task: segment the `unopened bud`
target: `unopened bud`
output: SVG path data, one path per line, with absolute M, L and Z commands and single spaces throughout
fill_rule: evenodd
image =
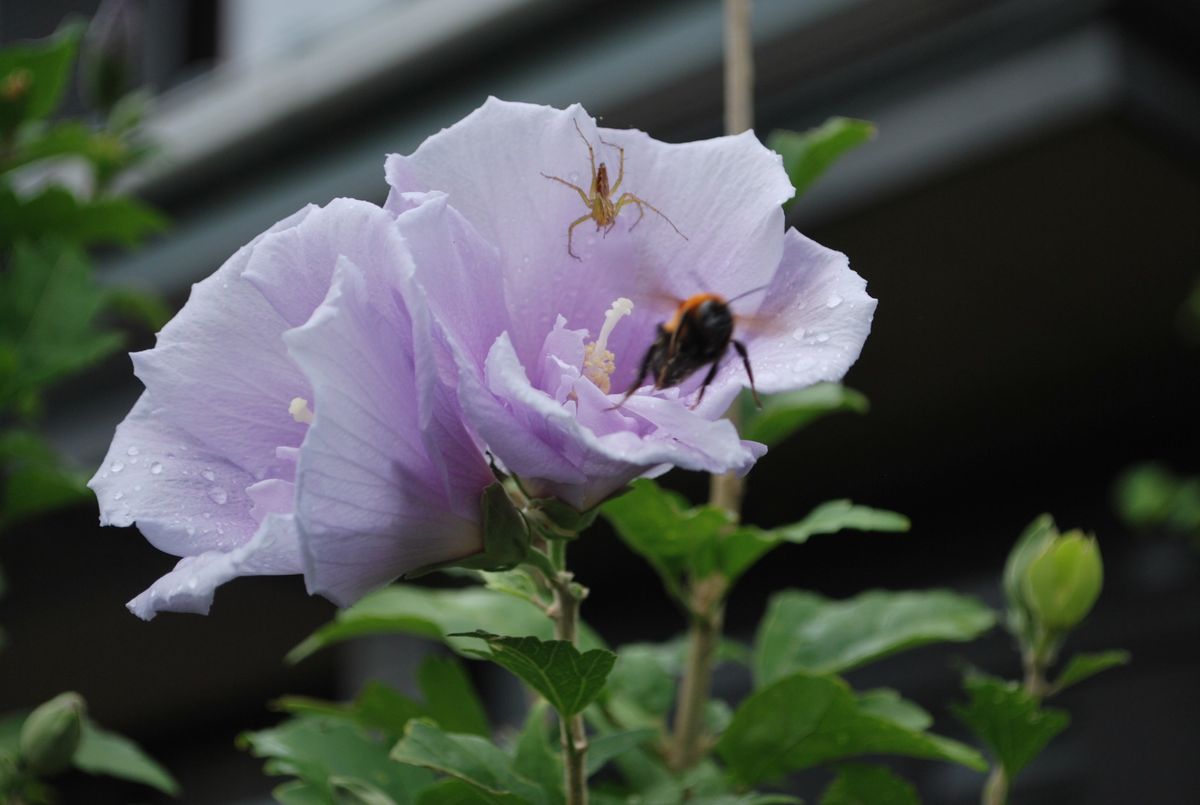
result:
M 86 706 L 82 697 L 78 693 L 68 692 L 60 695 L 36 708 L 24 721 L 19 735 L 19 751 L 22 764 L 36 775 L 47 775 L 57 773 L 69 766 L 81 740 Z
M 1036 617 L 1045 627 L 1055 630 L 1064 630 L 1076 626 L 1089 613 L 1100 593 L 1103 581 L 1102 560 L 1095 539 L 1076 530 L 1051 540 L 1027 565 L 1023 582 L 1026 601 Z

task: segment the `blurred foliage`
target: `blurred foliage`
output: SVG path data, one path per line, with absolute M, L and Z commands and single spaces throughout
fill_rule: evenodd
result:
M 1129 468 L 1117 480 L 1113 491 L 1118 512 L 1129 525 L 1141 531 L 1158 532 L 1189 539 L 1196 548 L 1200 550 L 1200 476 L 1179 476 L 1159 463 L 1146 463 Z
M 111 192 L 112 184 L 151 152 L 140 137 L 139 124 L 147 107 L 145 96 L 129 93 L 129 75 L 116 79 L 110 65 L 104 83 L 108 97 L 83 120 L 55 117 L 68 87 L 85 25 L 69 22 L 50 38 L 0 49 L 0 534 L 15 522 L 87 499 L 86 473 L 66 463 L 38 429 L 46 394 L 57 383 L 85 371 L 119 350 L 126 338 L 118 323 L 157 327 L 166 319 L 165 305 L 156 297 L 134 289 L 105 287 L 96 277 L 86 249 L 99 246 L 131 247 L 164 228 L 166 219 L 143 203 Z M 174 796 L 179 788 L 170 775 L 128 739 L 100 728 L 87 717 L 85 703 L 78 694 L 64 693 L 26 714 L 11 715 L 0 720 L 0 801 L 31 804 L 56 801 L 48 779 L 70 770 L 131 780 Z M 93 59 L 92 69 L 100 69 L 104 59 Z
M 157 297 L 135 289 L 105 287 L 96 277 L 86 249 L 102 246 L 132 247 L 165 227 L 165 218 L 143 203 L 111 191 L 114 181 L 151 154 L 139 131 L 147 106 L 146 96 L 130 91 L 131 75 L 105 78 L 106 94 L 82 120 L 55 117 L 69 87 L 85 25 L 71 22 L 46 40 L 15 45 L 0 51 L 0 527 L 86 499 L 85 474 L 65 464 L 38 429 L 45 396 L 54 385 L 93 366 L 120 350 L 126 339 L 120 324 L 157 328 L 167 317 L 166 307 Z M 79 78 L 86 84 L 92 71 L 117 59 L 128 59 L 132 42 L 117 43 L 95 26 L 85 30 L 94 55 Z M 110 2 L 101 13 L 114 13 Z

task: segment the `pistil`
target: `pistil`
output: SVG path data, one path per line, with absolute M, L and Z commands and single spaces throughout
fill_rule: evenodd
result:
M 615 301 L 605 315 L 605 319 L 596 341 L 585 346 L 583 373 L 590 380 L 605 394 L 611 393 L 611 377 L 615 369 L 615 356 L 606 347 L 608 338 L 620 319 L 631 314 L 633 310 L 632 300 L 622 297 Z

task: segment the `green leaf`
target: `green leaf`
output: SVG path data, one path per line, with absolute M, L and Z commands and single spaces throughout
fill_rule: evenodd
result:
M 635 729 L 596 736 L 590 741 L 586 758 L 588 776 L 595 774 L 609 762 L 634 749 L 656 739 L 659 735 L 659 731 L 654 729 Z
M 86 486 L 87 475 L 61 465 L 60 458 L 41 436 L 31 431 L 10 431 L 0 435 L 0 470 L 4 476 L 0 493 L 0 527 L 52 510 L 76 504 L 91 499 L 91 493 Z
M 962 642 L 972 640 L 994 627 L 995 613 L 975 599 L 944 590 L 894 592 L 873 590 L 845 600 L 829 599 L 814 593 L 792 590 L 774 595 L 758 631 L 752 665 L 758 686 L 768 684 L 799 670 L 814 673 L 840 672 L 877 660 L 894 653 L 939 641 Z
M 819 805 L 920 805 L 920 800 L 913 786 L 884 767 L 864 764 L 845 764 L 837 767 L 837 778 L 826 788 Z
M 663 489 L 651 480 L 639 480 L 632 483 L 629 492 L 604 504 L 601 511 L 629 547 L 648 561 L 659 574 L 667 588 L 676 598 L 682 600 L 684 576 L 702 578 L 716 571 L 720 564 L 719 550 L 722 539 L 734 530 L 735 526 L 727 513 L 714 506 L 690 507 L 682 496 Z
M 323 648 L 351 638 L 372 634 L 405 633 L 442 641 L 462 656 L 475 657 L 478 644 L 469 638 L 450 636 L 479 629 L 491 632 L 518 631 L 548 639 L 553 636 L 553 625 L 545 613 L 532 604 L 504 593 L 477 587 L 449 590 L 436 590 L 407 584 L 387 587 L 370 594 L 351 607 L 338 612 L 335 618 L 289 652 L 286 659 L 294 664 Z M 603 645 L 592 630 L 581 626 L 580 643 L 587 648 Z
M 557 728 L 552 729 L 550 714 L 551 710 L 547 702 L 538 699 L 531 707 L 522 730 L 517 739 L 513 760 L 513 768 L 516 773 L 540 786 L 545 793 L 551 805 L 560 805 L 565 802 L 564 785 L 564 772 L 560 753 L 557 748 Z M 588 757 L 590 762 L 591 753 L 589 749 Z
M 144 784 L 168 795 L 177 796 L 179 792 L 179 785 L 165 769 L 141 750 L 133 741 L 121 735 L 107 731 L 90 722 L 85 722 L 81 741 L 72 761 L 74 766 L 80 770 L 92 774 L 108 776 Z
M 1050 740 L 1068 726 L 1070 719 L 1065 710 L 1041 708 L 1037 700 L 1015 683 L 980 675 L 973 675 L 963 683 L 970 697 L 967 703 L 952 706 L 953 713 L 981 739 L 998 760 L 1011 780 L 1048 744 Z
M 361 728 L 342 719 L 307 715 L 292 719 L 270 729 L 244 733 L 238 737 L 238 744 L 257 757 L 266 759 L 265 769 L 268 774 L 294 776 L 320 791 L 324 802 L 337 802 L 336 790 L 346 790 L 347 781 L 360 781 L 385 794 L 400 805 L 416 802 L 419 791 L 433 783 L 433 776 L 426 771 L 393 763 L 389 758 L 388 747 Z
M 53 36 L 39 41 L 7 46 L 0 50 L 0 132 L 13 129 L 21 122 L 44 118 L 56 109 L 69 79 L 71 68 L 84 27 L 76 22 L 63 25 Z
M 430 769 L 455 778 L 491 796 L 485 801 L 508 804 L 549 805 L 549 800 L 540 787 L 517 773 L 512 766 L 512 760 L 500 749 L 490 742 L 478 736 L 458 735 L 444 732 L 430 722 L 415 720 L 408 725 L 405 736 L 393 749 L 391 755 L 393 760 L 403 764 Z
M 858 695 L 858 703 L 861 710 L 885 719 L 911 730 L 920 731 L 928 729 L 932 724 L 932 718 L 927 712 L 914 703 L 904 699 L 895 690 L 883 688 L 863 692 Z
M 659 645 L 649 644 L 629 644 L 621 647 L 607 684 L 606 698 L 609 709 L 621 724 L 631 726 L 661 726 L 675 699 L 676 681 L 680 665 L 676 660 L 673 652 Z
M 18 197 L 7 187 L 0 185 L 0 247 L 22 241 L 62 240 L 81 246 L 104 244 L 134 246 L 149 235 L 164 230 L 167 224 L 165 217 L 144 203 L 128 197 L 107 196 L 91 200 L 81 200 L 63 187 L 50 186 L 29 197 Z
M 660 575 L 668 591 L 678 600 L 684 600 L 683 590 L 686 578 L 703 579 L 719 572 L 732 584 L 765 553 L 785 541 L 800 543 L 817 534 L 829 534 L 845 529 L 888 531 L 907 531 L 910 522 L 902 515 L 855 505 L 843 499 L 821 505 L 800 522 L 770 530 L 735 524 L 726 512 L 715 506 L 689 507 L 685 499 L 660 487 L 651 480 L 637 480 L 627 494 L 603 504 L 602 512 L 629 547 L 648 561 Z
M 1053 684 L 1052 689 L 1055 694 L 1067 688 L 1110 668 L 1128 664 L 1131 659 L 1130 652 L 1123 650 L 1110 650 L 1105 652 L 1095 653 L 1083 653 L 1074 655 L 1067 664 Z
M 487 588 L 508 594 L 532 603 L 543 603 L 537 584 L 527 568 L 519 567 L 511 570 L 493 572 L 477 571 L 477 576 Z
M 0 350 L 11 356 L 11 361 L 0 361 L 0 409 L 55 380 L 89 365 L 112 353 L 122 342 L 121 334 L 98 331 L 92 324 L 103 304 L 102 295 L 93 282 L 89 265 L 79 251 L 60 243 L 49 243 L 36 247 L 22 242 L 14 249 L 9 270 L 0 274 Z
M 764 397 L 762 409 L 755 408 L 751 399 L 743 399 L 741 432 L 742 438 L 763 443 L 773 447 L 800 429 L 825 416 L 842 411 L 866 414 L 870 406 L 866 397 L 859 392 L 836 383 L 819 383 L 803 389 Z
M 773 529 L 771 533 L 788 542 L 803 543 L 813 536 L 832 534 L 844 530 L 852 530 L 876 532 L 907 532 L 911 522 L 903 515 L 894 512 L 853 504 L 850 500 L 841 499 L 824 503 L 814 509 L 802 520 L 787 526 Z
M 429 715 L 426 707 L 379 682 L 368 682 L 353 702 L 345 704 L 294 696 L 284 697 L 273 703 L 273 707 L 293 714 L 319 716 L 347 721 L 367 729 L 378 729 L 398 739 L 410 719 Z
M 298 780 L 294 780 L 276 787 L 272 792 L 273 798 L 282 805 L 328 805 L 324 793 L 320 787 Z
M 892 754 L 954 762 L 982 771 L 988 766 L 974 749 L 946 738 L 907 728 L 862 706 L 848 686 L 838 678 L 797 673 L 779 680 L 752 694 L 735 712 L 733 721 L 718 741 L 717 750 L 737 779 L 749 784 L 780 777 L 786 773 L 845 758 L 871 754 Z
M 562 717 L 572 716 L 580 712 L 600 694 L 616 659 L 615 653 L 602 649 L 594 649 L 581 653 L 568 642 L 559 640 L 543 641 L 535 637 L 507 637 L 479 630 L 464 635 L 484 640 L 491 650 L 490 659 L 516 675 L 544 697 Z
M 841 117 L 832 117 L 820 126 L 803 132 L 776 130 L 768 137 L 767 146 L 782 156 L 785 170 L 796 191 L 796 196 L 784 206 L 789 207 L 841 156 L 873 138 L 876 132 L 875 126 L 869 122 Z
M 430 655 L 424 659 L 418 671 L 418 683 L 424 698 L 428 714 L 446 732 L 474 734 L 486 737 L 490 735 L 490 730 L 484 709 L 463 666 L 455 658 Z

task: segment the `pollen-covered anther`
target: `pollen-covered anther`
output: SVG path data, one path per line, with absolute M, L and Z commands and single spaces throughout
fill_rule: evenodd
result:
M 596 341 L 585 346 L 583 373 L 590 380 L 605 394 L 611 393 L 611 377 L 615 369 L 615 355 L 606 349 L 607 339 L 620 319 L 631 314 L 633 310 L 633 302 L 623 297 L 616 300 L 605 315 L 605 319 Z
M 292 399 L 288 407 L 288 412 L 297 423 L 310 424 L 314 421 L 314 414 L 308 402 L 305 398 L 297 397 Z

